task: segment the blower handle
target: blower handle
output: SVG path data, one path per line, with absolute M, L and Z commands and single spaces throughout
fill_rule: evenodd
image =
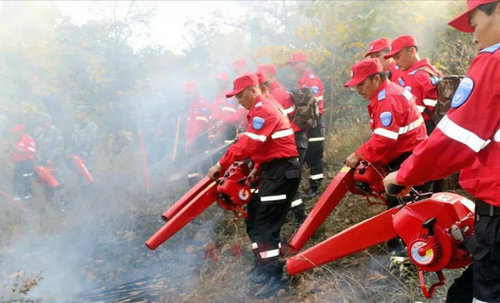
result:
M 401 191 L 405 189 L 405 186 L 398 185 L 394 184 L 389 184 L 387 187 L 387 193 L 391 195 L 396 195 L 400 193 Z

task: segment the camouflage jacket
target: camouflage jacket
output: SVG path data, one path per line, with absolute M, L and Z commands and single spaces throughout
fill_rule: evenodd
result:
M 35 155 L 35 159 L 38 164 L 44 165 L 48 161 L 52 161 L 53 163 L 57 163 L 63 160 L 64 152 L 64 139 L 61 131 L 53 125 L 48 129 L 44 129 L 38 126 L 34 131 L 34 138 L 37 144 L 37 151 Z
M 90 121 L 86 121 L 82 122 L 78 121 L 72 135 L 71 141 L 68 152 L 72 154 L 77 154 L 81 156 L 85 159 L 89 159 L 93 158 L 93 153 L 96 133 L 97 127 L 94 123 Z

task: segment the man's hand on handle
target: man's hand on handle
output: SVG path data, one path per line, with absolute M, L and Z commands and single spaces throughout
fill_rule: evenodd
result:
M 216 164 L 208 169 L 207 173 L 207 177 L 208 177 L 215 180 L 216 179 L 219 177 L 219 173 L 222 169 L 222 168 L 219 163 L 216 163 Z
M 412 186 L 406 186 L 398 184 L 396 180 L 397 175 L 397 171 L 393 172 L 392 172 L 385 177 L 383 181 L 386 193 L 387 193 L 394 196 L 403 197 L 409 194 L 410 190 L 411 190 Z

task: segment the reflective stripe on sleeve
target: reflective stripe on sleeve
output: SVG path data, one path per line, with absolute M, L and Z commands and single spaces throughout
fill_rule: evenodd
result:
M 259 135 L 249 132 L 244 132 L 243 134 L 254 140 L 261 141 L 261 142 L 265 142 L 267 138 L 265 138 L 267 137 L 263 135 Z
M 281 130 L 276 132 L 271 135 L 271 138 L 274 139 L 280 138 L 292 135 L 294 134 L 292 129 L 290 127 L 289 129 Z
M 301 205 L 303 203 L 302 199 L 298 199 L 293 201 L 292 200 L 291 207 L 291 208 Z
M 498 130 L 497 130 L 493 138 L 493 141 L 498 142 L 500 142 L 500 129 Z
M 208 118 L 201 116 L 197 116 L 196 115 L 195 120 L 203 121 L 204 122 L 208 122 Z
M 412 99 L 413 97 L 413 96 L 410 91 L 409 91 L 405 89 L 402 94 L 408 101 Z
M 261 202 L 274 201 L 285 200 L 286 198 L 286 194 L 281 194 L 283 195 L 264 196 L 263 196 L 260 198 Z
M 223 106 L 223 107 L 220 108 L 224 111 L 236 112 L 236 109 L 235 108 Z
M 260 257 L 263 259 L 270 258 L 274 257 L 279 256 L 279 249 L 273 249 L 275 250 L 264 251 L 259 253 Z
M 295 109 L 295 106 L 291 106 L 291 107 L 284 109 L 283 112 L 288 115 L 288 114 L 292 113 Z
M 187 175 L 188 178 L 192 178 L 197 177 L 201 174 L 198 173 L 191 173 Z
M 324 177 L 323 173 L 319 173 L 321 174 L 310 175 L 310 179 L 314 180 L 321 179 Z
M 424 105 L 432 107 L 435 107 L 437 103 L 437 100 L 429 99 L 423 99 L 423 101 Z
M 32 152 L 36 152 L 36 149 L 32 147 L 27 147 L 28 150 Z
M 425 106 L 416 105 L 418 110 L 420 113 L 424 112 L 425 108 Z
M 417 120 L 405 126 L 399 128 L 399 134 L 404 134 L 418 127 L 424 123 L 422 116 L 420 116 Z
M 258 244 L 254 242 L 250 245 L 252 245 L 252 249 L 257 249 L 258 248 Z
M 445 135 L 453 139 L 466 145 L 474 151 L 478 152 L 488 144 L 490 140 L 484 140 L 482 139 L 474 133 L 460 126 L 451 120 L 445 115 L 442 119 L 437 126 Z
M 314 142 L 325 141 L 325 137 L 312 137 L 314 138 L 309 138 L 308 141 L 310 142 Z
M 381 136 L 395 140 L 397 140 L 397 139 L 399 135 L 397 132 L 392 131 L 382 128 L 377 128 L 372 132 L 375 134 L 377 134 Z

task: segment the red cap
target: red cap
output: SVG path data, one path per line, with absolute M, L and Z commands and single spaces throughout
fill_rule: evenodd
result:
M 11 134 L 17 134 L 25 131 L 25 125 L 23 124 L 18 124 L 14 126 L 13 127 L 10 131 Z
M 383 71 L 383 68 L 381 64 L 378 59 L 374 58 L 365 59 L 354 64 L 351 68 L 351 79 L 343 85 L 347 87 L 355 86 L 359 84 L 369 76 Z
M 495 2 L 499 0 L 468 0 L 467 3 L 467 10 L 449 22 L 448 24 L 458 30 L 458 31 L 471 33 L 475 31 L 474 30 L 469 23 L 469 13 L 480 5 Z
M 187 93 L 195 91 L 197 88 L 196 83 L 192 81 L 190 82 L 186 82 L 184 85 L 184 93 Z
M 254 74 L 246 74 L 242 76 L 237 78 L 233 81 L 234 87 L 233 91 L 229 92 L 231 93 L 226 94 L 226 97 L 229 98 L 236 95 L 245 89 L 245 88 L 253 86 L 258 86 L 259 84 L 257 76 Z
M 227 73 L 219 73 L 218 75 L 217 73 L 216 79 L 220 80 L 229 81 L 229 77 Z
M 267 64 L 265 65 L 258 65 L 257 67 L 257 71 L 265 74 L 269 74 L 276 75 L 276 68 L 271 64 Z
M 369 50 L 364 56 L 366 57 L 372 54 L 373 53 L 378 52 L 386 48 L 388 48 L 390 47 L 390 43 L 388 39 L 386 38 L 380 38 L 382 39 L 375 40 L 371 42 L 369 46 Z
M 256 74 L 258 81 L 259 84 L 262 84 L 266 82 L 267 81 L 266 77 L 264 73 L 260 71 L 257 71 Z
M 386 59 L 393 57 L 394 55 L 398 53 L 403 49 L 407 47 L 416 46 L 417 46 L 417 44 L 416 40 L 413 36 L 409 35 L 404 35 L 399 37 L 392 41 L 391 46 L 391 51 L 383 57 Z
M 290 60 L 287 63 L 287 64 L 299 62 L 307 62 L 308 58 L 307 59 L 307 54 L 304 52 L 295 52 L 290 56 Z
M 234 72 L 239 71 L 245 69 L 247 65 L 247 63 L 246 59 L 239 59 L 232 62 L 232 68 Z

